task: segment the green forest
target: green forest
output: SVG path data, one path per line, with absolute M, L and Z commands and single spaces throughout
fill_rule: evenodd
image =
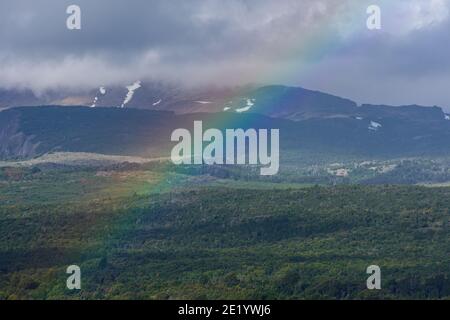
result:
M 450 294 L 450 188 L 397 185 L 319 185 L 254 181 L 241 182 L 234 179 L 221 179 L 208 174 L 188 174 L 156 168 L 115 168 L 111 169 L 75 168 L 2 168 L 0 172 L 0 299 L 447 299 Z M 382 290 L 366 289 L 366 267 L 374 264 L 380 266 L 382 274 Z M 81 268 L 82 290 L 66 289 L 66 267 L 77 264 Z

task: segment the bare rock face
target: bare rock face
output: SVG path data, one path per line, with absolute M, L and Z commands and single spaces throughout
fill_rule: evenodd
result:
M 0 159 L 11 159 L 30 158 L 36 156 L 39 143 L 33 141 L 35 137 L 32 135 L 27 135 L 19 130 L 20 124 L 20 114 L 13 111 L 3 112 L 3 117 L 0 117 Z

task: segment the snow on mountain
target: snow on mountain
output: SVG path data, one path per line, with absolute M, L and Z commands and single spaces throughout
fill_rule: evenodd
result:
M 89 107 L 93 108 L 96 107 L 96 103 L 98 102 L 98 98 L 97 95 L 94 99 L 93 104 Z
M 376 131 L 383 126 L 381 124 L 374 121 L 371 121 L 369 126 L 368 129 L 371 130 Z
M 96 105 L 99 99 L 98 96 L 95 96 L 93 103 L 90 107 L 92 108 L 96 107 Z M 102 95 L 105 95 L 106 94 L 106 90 L 105 87 L 100 87 L 99 89 L 99 93 Z
M 202 104 L 210 104 L 213 102 L 207 101 L 195 101 L 195 103 Z
M 156 106 L 160 104 L 162 101 L 162 99 L 159 99 L 159 100 L 153 103 L 152 106 Z
M 242 108 L 236 109 L 237 114 L 238 113 L 241 113 L 249 111 L 255 104 L 255 99 L 247 99 L 246 105 L 247 106 Z
M 96 107 L 96 105 L 99 99 L 98 96 L 95 96 L 93 103 L 90 107 L 92 108 Z M 100 87 L 99 90 L 99 92 L 101 95 L 105 95 L 106 93 L 106 88 L 104 87 Z
M 124 108 L 126 104 L 128 104 L 132 99 L 136 90 L 140 88 L 141 88 L 141 81 L 137 81 L 131 85 L 126 87 L 126 88 L 128 91 L 128 92 L 121 106 L 121 108 Z

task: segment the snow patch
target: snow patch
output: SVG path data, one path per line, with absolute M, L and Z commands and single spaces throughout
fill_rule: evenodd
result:
M 96 105 L 98 101 L 98 100 L 99 99 L 97 95 L 94 99 L 93 104 L 89 107 L 93 108 L 97 106 Z M 99 93 L 102 95 L 105 95 L 106 93 L 106 89 L 104 87 L 100 87 L 99 89 Z
M 97 107 L 96 106 L 97 101 L 98 103 L 98 99 L 97 95 L 94 99 L 93 104 L 89 107 L 93 108 Z
M 210 104 L 213 102 L 209 101 L 195 101 L 195 103 L 202 104 Z
M 121 108 L 124 108 L 126 104 L 128 104 L 132 99 L 136 90 L 140 88 L 141 88 L 141 81 L 137 81 L 131 85 L 126 87 L 126 88 L 128 91 L 128 92 L 121 106 Z
M 162 99 L 159 99 L 159 100 L 153 103 L 152 105 L 155 106 L 159 105 L 162 101 Z
M 368 129 L 371 130 L 376 131 L 383 126 L 381 124 L 374 121 L 371 121 L 369 126 Z
M 247 99 L 246 103 L 246 107 L 241 108 L 237 109 L 236 110 L 237 113 L 241 113 L 249 111 L 255 104 L 256 99 Z
M 445 120 L 450 120 L 450 115 L 446 114 L 445 115 Z
M 357 120 L 363 120 L 363 118 L 361 117 L 356 117 Z

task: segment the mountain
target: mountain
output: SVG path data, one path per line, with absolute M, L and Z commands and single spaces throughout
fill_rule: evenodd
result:
M 305 89 L 298 87 L 274 86 L 265 86 L 246 92 L 245 94 L 229 104 L 230 111 L 238 111 L 246 108 L 241 102 L 245 102 L 250 111 L 273 117 L 294 120 L 302 120 L 319 117 L 328 118 L 344 116 L 354 114 L 357 109 L 357 104 L 353 101 L 324 93 Z
M 0 112 L 0 159 L 30 158 L 54 151 L 85 152 L 152 157 L 169 156 L 171 147 L 170 134 L 177 128 L 192 128 L 194 120 L 203 120 L 205 128 L 278 128 L 281 132 L 281 148 L 299 153 L 361 155 L 373 157 L 380 156 L 396 156 L 450 154 L 450 118 L 439 107 L 370 105 L 366 104 L 359 106 L 351 100 L 320 92 L 302 88 L 276 85 L 259 87 L 249 86 L 230 88 L 205 88 L 189 89 L 157 82 L 143 83 L 138 81 L 127 87 L 98 88 L 87 94 L 52 91 L 36 96 L 30 91 L 0 90 L 0 103 L 12 105 L 22 104 L 30 106 L 10 108 Z M 42 101 L 60 102 L 60 106 L 40 106 Z M 81 106 L 66 106 L 80 101 L 91 107 Z
M 432 108 L 413 105 L 397 107 L 368 105 L 358 106 L 354 101 L 325 93 L 302 88 L 277 85 L 263 86 L 259 87 L 252 85 L 236 87 L 208 87 L 190 88 L 162 82 L 144 82 L 138 81 L 127 86 L 101 87 L 85 91 L 55 90 L 43 92 L 38 95 L 29 90 L 0 90 L 0 109 L 25 106 L 57 105 L 66 106 L 119 107 L 166 111 L 172 111 L 179 114 L 202 112 L 216 113 L 225 111 L 235 113 L 257 113 L 272 117 L 281 118 L 297 121 L 316 118 L 324 118 L 375 117 L 388 118 L 392 117 L 413 119 L 426 118 L 440 119 L 445 117 L 441 109 L 436 107 Z
M 186 128 L 192 131 L 194 120 L 203 120 L 205 129 L 210 127 L 222 129 L 231 128 L 275 128 L 280 129 L 280 146 L 283 151 L 292 151 L 295 155 L 304 153 L 354 155 L 377 157 L 439 155 L 450 155 L 450 123 L 440 108 L 427 108 L 412 106 L 399 108 L 370 106 L 356 107 L 346 106 L 342 100 L 343 105 L 329 108 L 335 112 L 343 112 L 338 116 L 312 117 L 302 121 L 270 117 L 265 114 L 228 112 L 179 114 L 171 111 L 161 111 L 126 108 L 101 108 L 49 106 L 12 108 L 0 112 L 0 159 L 32 158 L 50 152 L 60 151 L 101 153 L 105 154 L 153 157 L 166 157 L 170 155 L 170 149 L 175 144 L 170 141 L 171 132 L 178 128 Z M 273 112 L 284 112 L 280 107 Z M 328 109 L 324 102 L 324 110 Z
M 0 89 L 0 110 L 8 108 L 24 106 L 34 106 L 51 105 L 74 106 L 82 105 L 86 106 L 107 107 L 122 106 L 126 100 L 131 87 L 136 86 L 132 91 L 129 101 L 123 107 L 130 108 L 176 111 L 178 113 L 207 112 L 216 112 L 222 110 L 224 105 L 228 98 L 239 94 L 247 89 L 247 87 L 231 88 L 217 88 L 213 87 L 201 88 L 188 88 L 168 83 L 158 82 L 144 82 L 136 81 L 135 83 L 124 86 L 103 87 L 93 88 L 89 90 L 77 90 L 77 91 L 65 89 L 45 91 L 37 94 L 30 90 L 10 90 Z

